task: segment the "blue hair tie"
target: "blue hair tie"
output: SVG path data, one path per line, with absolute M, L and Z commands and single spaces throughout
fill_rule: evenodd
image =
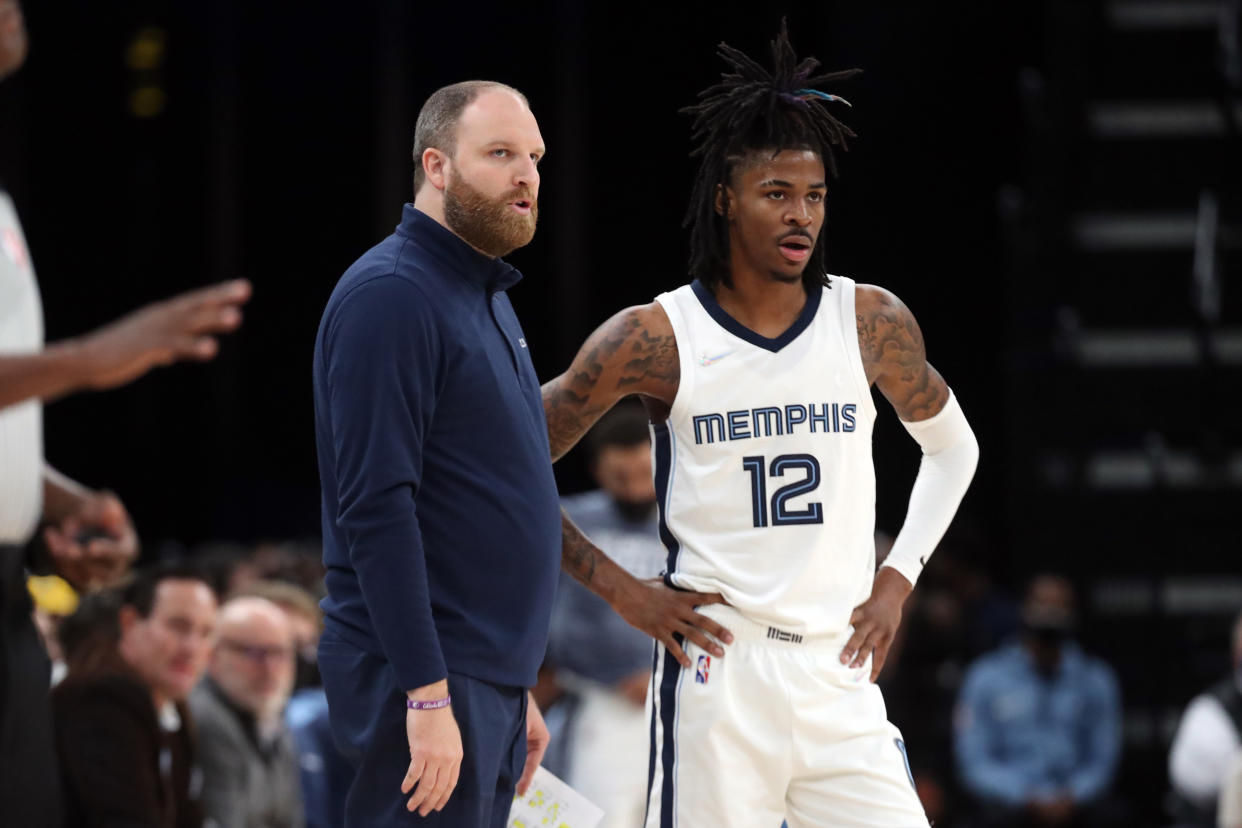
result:
M 817 90 L 808 88 L 804 89 L 795 90 L 794 94 L 798 96 L 803 100 L 807 100 L 812 97 L 816 97 L 828 101 L 835 101 L 843 103 L 852 108 L 852 105 L 844 98 Z

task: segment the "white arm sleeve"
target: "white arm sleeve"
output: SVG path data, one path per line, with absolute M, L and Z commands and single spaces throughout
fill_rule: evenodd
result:
M 913 585 L 951 522 L 973 476 L 979 456 L 978 443 L 952 391 L 942 410 L 929 419 L 913 422 L 902 421 L 903 425 L 922 448 L 923 454 L 918 474 L 913 485 L 905 521 L 883 566 L 891 567 L 901 574 Z

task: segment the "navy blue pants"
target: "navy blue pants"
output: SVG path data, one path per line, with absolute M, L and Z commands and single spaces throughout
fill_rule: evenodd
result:
M 525 725 L 527 697 L 525 688 L 500 686 L 458 674 L 448 676 L 453 711 L 461 733 L 464 754 L 458 783 L 445 808 L 424 818 L 405 809 L 410 795 L 399 790 L 410 763 L 406 724 L 405 690 L 399 687 L 387 661 L 364 651 L 326 629 L 319 644 L 319 666 L 328 701 L 332 732 L 339 748 L 356 770 L 346 801 L 345 828 L 383 828 L 387 826 L 440 826 L 456 828 L 504 828 L 526 757 Z

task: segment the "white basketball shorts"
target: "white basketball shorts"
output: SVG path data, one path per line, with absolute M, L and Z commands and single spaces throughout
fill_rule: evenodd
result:
M 913 786 L 900 731 L 888 721 L 880 690 L 869 681 L 870 661 L 858 670 L 840 664 L 839 655 L 849 635 L 810 639 L 751 622 L 730 607 L 712 605 L 699 609 L 734 633 L 734 641 L 718 659 L 687 641 L 686 650 L 695 666 L 685 670 L 657 643 L 652 688 L 648 702 L 651 743 L 646 828 L 779 828 L 783 819 L 793 828 L 927 828 L 928 822 Z

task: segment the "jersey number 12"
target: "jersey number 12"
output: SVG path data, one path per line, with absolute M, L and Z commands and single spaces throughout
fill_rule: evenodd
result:
M 743 469 L 751 474 L 753 526 L 765 527 L 769 525 L 769 504 L 767 496 L 767 477 L 784 477 L 786 473 L 801 470 L 806 474 L 803 479 L 785 485 L 775 491 L 770 502 L 771 526 L 823 524 L 822 503 L 813 501 L 801 509 L 789 509 L 787 503 L 790 499 L 810 492 L 817 488 L 821 479 L 819 461 L 811 454 L 787 454 L 773 458 L 769 467 L 764 456 L 743 457 Z

